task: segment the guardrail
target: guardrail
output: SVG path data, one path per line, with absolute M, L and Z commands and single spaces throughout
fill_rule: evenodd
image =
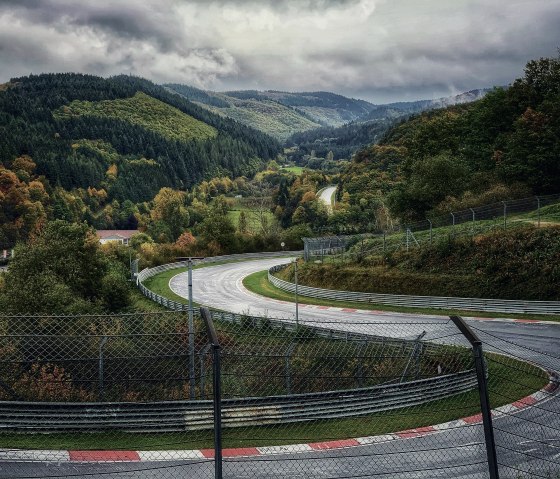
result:
M 340 301 L 359 302 L 408 307 L 443 309 L 493 312 L 502 313 L 547 314 L 560 314 L 560 301 L 533 301 L 450 297 L 399 295 L 333 290 L 311 287 L 298 284 L 298 294 L 303 296 Z M 274 274 L 286 265 L 277 265 L 268 270 L 268 280 L 276 287 L 286 292 L 295 293 L 295 284 L 278 278 Z
M 275 396 L 258 398 L 222 399 L 222 423 L 224 427 L 241 427 L 359 416 L 427 403 L 473 389 L 476 385 L 476 375 L 470 370 L 454 374 L 396 384 L 382 385 L 367 388 L 285 396 Z M 0 427 L 3 432 L 96 432 L 107 431 L 138 432 L 176 432 L 202 430 L 209 430 L 213 428 L 212 400 L 197 400 L 144 403 L 78 403 L 0 402 Z
M 169 309 L 176 311 L 188 311 L 188 305 L 175 301 L 157 294 L 150 290 L 142 284 L 143 281 L 160 273 L 174 269 L 187 267 L 187 262 L 183 261 L 180 262 L 170 263 L 151 268 L 145 268 L 136 275 L 137 286 L 144 295 L 155 302 Z M 200 264 L 240 260 L 263 259 L 269 258 L 301 256 L 304 251 L 282 251 L 280 252 L 272 252 L 250 253 L 238 254 L 210 257 L 199 260 L 193 261 L 193 265 Z

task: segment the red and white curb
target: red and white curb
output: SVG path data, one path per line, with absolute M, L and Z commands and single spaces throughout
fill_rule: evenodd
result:
M 186 450 L 130 451 L 118 450 L 114 451 L 74 450 L 67 451 L 59 450 L 32 450 L 0 449 L 0 461 L 25 462 L 92 462 L 96 463 L 111 462 L 150 462 L 196 460 L 212 459 L 214 455 L 214 449 Z M 223 449 L 223 458 L 236 457 L 246 457 L 287 454 L 307 453 L 363 446 L 392 441 L 417 438 L 453 429 L 478 425 L 482 422 L 482 414 L 478 414 L 471 416 L 435 425 L 422 427 L 380 435 L 311 443 L 274 446 Z M 532 407 L 538 403 L 551 398 L 559 387 L 559 383 L 551 380 L 543 389 L 512 403 L 492 410 L 492 417 L 498 419 Z
M 367 316 L 376 316 L 409 317 L 412 313 L 398 312 L 382 310 L 370 310 L 355 308 L 349 308 L 299 303 L 297 307 L 309 310 L 316 310 L 338 312 L 343 312 L 354 315 Z M 553 325 L 560 326 L 560 321 L 552 321 L 517 318 L 509 318 L 471 317 L 465 317 L 465 319 L 483 321 L 504 322 L 528 324 L 534 324 Z M 262 299 L 279 304 L 294 304 L 292 302 L 257 296 Z M 432 315 L 421 315 L 427 318 L 442 319 L 448 320 L 448 316 Z

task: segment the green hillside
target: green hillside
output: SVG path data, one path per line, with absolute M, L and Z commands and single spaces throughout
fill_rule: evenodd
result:
M 379 230 L 396 221 L 412 222 L 502 200 L 557 193 L 560 189 L 560 73 L 560 58 L 543 58 L 527 63 L 524 77 L 517 80 L 508 88 L 497 88 L 478 101 L 422 113 L 391 128 L 378 144 L 367 146 L 356 153 L 352 162 L 341 176 L 338 193 L 339 209 L 330 220 L 333 224 L 354 225 L 358 231 L 374 223 Z
M 204 91 L 184 85 L 170 84 L 166 87 L 215 113 L 234 120 L 268 134 L 281 141 L 285 141 L 288 137 L 297 132 L 311 130 L 322 126 L 303 113 L 293 108 L 267 98 L 239 98 L 225 94 Z
M 368 114 L 375 106 L 363 100 L 358 100 L 327 92 L 289 93 L 291 92 L 243 90 L 220 93 L 200 90 L 190 86 L 177 84 L 169 84 L 165 87 L 214 112 L 236 120 L 240 122 L 269 134 L 282 141 L 295 134 L 308 131 L 327 126 L 340 126 Z
M 227 96 L 243 99 L 251 99 L 261 101 L 271 100 L 295 109 L 299 112 L 304 114 L 322 125 L 338 126 L 357 119 L 366 114 L 376 106 L 366 101 L 349 98 L 330 92 L 287 92 L 270 90 L 262 91 L 246 90 L 248 91 L 236 91 L 226 92 Z
M 305 131 L 320 127 L 320 125 L 303 116 L 295 110 L 272 101 L 266 101 L 244 100 L 232 99 L 227 108 L 208 107 L 212 111 L 221 114 L 247 125 L 258 129 L 276 138 L 281 141 L 285 141 L 292 134 L 297 131 Z
M 276 157 L 281 151 L 279 143 L 269 136 L 224 117 L 214 114 L 182 97 L 144 79 L 127 76 L 119 76 L 106 79 L 89 75 L 71 74 L 45 74 L 13 79 L 0 92 L 0 163 L 9 168 L 13 161 L 21 155 L 29 155 L 36 164 L 36 173 L 68 191 L 78 188 L 103 190 L 110 200 L 139 202 L 152 199 L 162 187 L 189 188 L 206 179 L 221 175 L 252 176 L 267 161 Z
M 203 122 L 198 120 L 163 102 L 138 91 L 133 97 L 121 99 L 94 102 L 75 100 L 68 105 L 62 106 L 54 112 L 54 117 L 58 119 L 66 119 L 83 115 L 105 118 L 111 118 L 128 122 L 158 133 L 168 139 L 180 141 L 186 141 L 194 139 L 205 139 L 217 137 L 217 130 Z
M 298 277 L 300 284 L 331 289 L 397 294 L 539 300 L 560 300 L 560 227 L 556 226 L 538 229 L 529 225 L 505 231 L 499 231 L 470 238 L 440 241 L 407 251 L 402 250 L 385 255 L 373 254 L 362 259 L 360 263 L 328 263 L 324 264 L 306 263 L 299 268 Z M 280 275 L 285 279 L 293 280 L 293 268 L 286 268 Z

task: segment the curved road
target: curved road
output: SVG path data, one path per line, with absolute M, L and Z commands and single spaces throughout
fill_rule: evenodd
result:
M 329 212 L 332 212 L 333 205 L 332 198 L 337 188 L 336 184 L 335 186 L 326 187 L 321 193 L 319 197 L 320 200 L 326 205 Z
M 395 441 L 368 444 L 351 448 L 248 458 L 239 457 L 224 459 L 224 478 L 322 478 L 327 479 L 357 477 L 464 478 L 488 478 L 485 456 L 483 429 L 479 424 L 448 429 L 439 433 Z M 560 473 L 560 399 L 554 397 L 514 414 L 505 414 L 495 420 L 495 432 L 500 462 L 508 467 L 502 466 L 502 477 L 546 477 L 543 472 Z M 266 269 L 276 264 L 287 263 L 289 259 L 268 259 L 226 264 L 193 270 L 193 297 L 197 303 L 232 312 L 280 318 L 294 322 L 294 304 L 257 296 L 244 288 L 242 280 L 246 275 Z M 429 339 L 450 342 L 462 341 L 454 326 L 444 317 L 382 312 L 300 305 L 300 322 L 327 325 L 332 328 L 374 331 L 389 336 L 413 336 L 425 330 Z M 213 477 L 213 462 L 192 460 L 185 462 L 159 462 L 93 464 L 49 463 L 0 463 L 0 477 L 57 477 L 86 475 L 91 478 L 126 477 L 144 478 Z M 469 321 L 482 338 L 486 349 L 493 349 L 530 360 L 556 371 L 560 371 L 560 324 L 525 323 L 502 320 L 483 321 L 471 317 Z M 170 281 L 170 288 L 181 296 L 187 296 L 187 274 L 179 274 Z M 532 476 L 526 471 L 535 471 L 538 475 Z
M 482 426 L 475 426 L 426 437 L 406 440 L 397 445 L 390 443 L 351 449 L 353 454 L 383 455 L 382 465 L 396 472 L 403 463 L 421 464 L 420 468 L 446 466 L 445 475 L 449 477 L 478 477 L 476 473 L 484 470 L 485 464 L 453 468 L 453 464 L 475 463 L 484 459 Z M 509 449 L 499 450 L 501 460 L 522 470 L 547 467 L 560 473 L 560 437 L 560 399 L 553 398 L 532 409 L 496 420 L 497 444 L 508 444 Z M 193 275 L 193 298 L 197 303 L 232 312 L 271 317 L 294 321 L 295 304 L 261 297 L 247 290 L 243 285 L 243 278 L 254 272 L 265 270 L 276 264 L 289 263 L 290 259 L 267 259 L 196 269 Z M 302 323 L 327 325 L 332 328 L 367 331 L 387 336 L 413 337 L 426 330 L 426 339 L 455 343 L 464 341 L 447 317 L 320 307 L 300 304 L 299 317 Z M 513 322 L 509 320 L 489 320 L 485 318 L 467 318 L 469 322 L 483 340 L 485 348 L 527 359 L 555 371 L 560 371 L 560 323 Z M 340 467 L 328 477 L 343 477 L 360 473 L 359 460 L 341 459 L 345 453 L 340 451 L 337 462 L 329 457 L 320 459 L 312 455 L 325 468 L 332 470 L 334 461 Z M 173 277 L 169 285 L 175 293 L 186 297 L 186 273 Z M 414 453 L 419 449 L 445 449 L 446 460 L 440 453 Z M 267 477 L 292 477 L 282 467 L 275 475 L 269 472 Z M 433 472 L 415 472 L 413 477 L 435 477 Z M 509 431 L 519 431 L 524 437 L 513 436 Z M 305 456 L 300 454 L 301 461 L 292 461 L 302 466 Z M 535 442 L 527 441 L 526 437 L 543 439 Z M 454 448 L 459 457 L 455 457 L 449 452 Z M 377 462 L 378 473 L 383 469 Z M 404 453 L 395 454 L 396 449 Z

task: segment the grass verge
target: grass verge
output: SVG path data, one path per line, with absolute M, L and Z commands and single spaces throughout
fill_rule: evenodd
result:
M 358 309 L 381 311 L 425 314 L 446 315 L 478 316 L 488 318 L 499 318 L 530 319 L 548 321 L 560 321 L 560 316 L 554 315 L 516 314 L 483 312 L 429 308 L 412 308 L 361 302 L 335 301 L 308 297 L 299 295 L 298 298 L 299 303 L 336 307 Z M 279 289 L 272 285 L 268 280 L 268 273 L 266 270 L 251 274 L 243 279 L 244 286 L 249 290 L 257 294 L 267 297 L 280 300 L 294 302 L 294 295 Z
M 376 435 L 431 425 L 477 414 L 480 410 L 478 391 L 473 390 L 452 397 L 417 406 L 360 417 L 307 422 L 282 425 L 278 424 L 254 427 L 223 429 L 223 447 L 250 447 L 304 443 Z M 183 433 L 154 434 L 98 433 L 64 434 L 0 434 L 0 447 L 29 449 L 114 450 L 173 450 L 211 448 L 213 444 L 212 431 L 187 431 Z M 519 361 L 490 354 L 488 360 L 490 401 L 493 408 L 516 401 L 542 388 L 548 381 L 546 374 L 540 369 Z M 515 372 L 515 381 L 510 380 Z

